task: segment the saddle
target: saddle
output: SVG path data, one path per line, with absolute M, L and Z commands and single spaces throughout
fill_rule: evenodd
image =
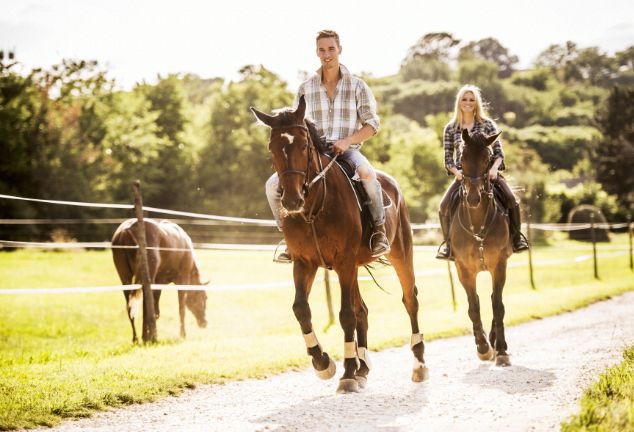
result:
M 363 230 L 365 233 L 367 228 L 370 232 L 374 231 L 374 221 L 370 214 L 369 207 L 370 201 L 361 180 L 357 177 L 355 169 L 348 161 L 342 160 L 337 160 L 336 163 L 346 176 L 353 191 L 354 191 L 358 206 L 362 219 Z M 391 199 L 383 189 L 381 189 L 384 208 L 386 208 L 392 205 Z

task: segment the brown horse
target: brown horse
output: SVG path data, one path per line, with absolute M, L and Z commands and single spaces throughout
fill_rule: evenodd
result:
M 371 365 L 367 351 L 368 309 L 361 296 L 357 279 L 358 267 L 374 261 L 369 246 L 370 230 L 364 230 L 355 194 L 345 173 L 337 166 L 331 165 L 332 160 L 318 151 L 318 146 L 323 144 L 312 123 L 304 120 L 306 104 L 303 95 L 295 111 L 287 110 L 272 116 L 251 108 L 257 118 L 271 128 L 269 150 L 283 190 L 282 205 L 287 215 L 284 219 L 283 231 L 294 265 L 295 296 L 293 310 L 300 326 L 317 375 L 323 379 L 330 379 L 335 373 L 335 364 L 318 342 L 313 329 L 308 299 L 317 269 L 321 266 L 331 268 L 337 272 L 341 289 L 341 305 L 339 320 L 344 332 L 344 371 L 337 392 L 353 392 L 365 386 Z M 377 172 L 378 179 L 392 204 L 386 209 L 387 236 L 391 244 L 391 251 L 388 258 L 394 267 L 402 285 L 403 301 L 410 318 L 412 332 L 411 345 L 415 360 L 412 378 L 416 383 L 427 378 L 428 372 L 424 362 L 424 345 L 418 322 L 418 304 L 413 267 L 412 235 L 407 208 L 397 182 L 386 174 Z
M 468 314 L 472 322 L 478 356 L 482 360 L 491 360 L 495 357 L 497 366 L 510 366 L 503 321 L 505 311 L 502 299 L 502 294 L 506 279 L 507 260 L 513 252 L 509 241 L 509 217 L 495 200 L 492 183 L 488 180 L 488 172 L 490 157 L 489 146 L 496 140 L 500 133 L 488 136 L 477 133 L 471 137 L 465 128 L 462 133 L 464 145 L 461 159 L 463 178 L 460 190 L 461 197 L 450 227 L 450 235 L 458 276 L 467 294 L 469 306 Z M 493 287 L 492 297 L 493 319 L 488 341 L 481 322 L 479 298 L 476 289 L 476 276 L 481 271 L 489 271 L 492 277 Z

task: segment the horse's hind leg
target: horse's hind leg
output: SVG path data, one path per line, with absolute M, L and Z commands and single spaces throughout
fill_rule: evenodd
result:
M 509 366 L 511 365 L 507 349 L 503 319 L 505 314 L 505 308 L 502 299 L 502 295 L 506 277 L 506 260 L 501 259 L 498 263 L 491 275 L 493 282 L 492 303 L 493 315 L 493 319 L 490 338 L 493 339 L 497 353 L 496 360 L 496 365 L 501 366 Z
M 357 281 L 353 290 L 353 308 L 355 312 L 356 322 L 357 344 L 357 353 L 359 361 L 359 367 L 355 374 L 355 378 L 360 388 L 365 388 L 367 381 L 367 376 L 371 368 L 371 364 L 369 356 L 367 339 L 368 323 L 368 309 L 361 296 L 358 286 L 358 282 Z
M 424 360 L 424 345 L 423 336 L 420 332 L 418 321 L 418 316 L 419 304 L 417 298 L 418 291 L 415 283 L 415 279 L 413 267 L 413 251 L 410 240 L 407 247 L 398 247 L 395 242 L 392 248 L 392 252 L 389 256 L 389 260 L 395 269 L 401 285 L 403 294 L 402 300 L 409 316 L 412 332 L 410 345 L 415 358 L 412 373 L 412 380 L 415 382 L 422 382 L 428 378 L 429 372 Z
M 322 349 L 313 330 L 311 309 L 308 302 L 308 298 L 317 269 L 315 265 L 305 263 L 300 260 L 295 261 L 293 270 L 295 287 L 295 297 L 293 305 L 293 311 L 300 325 L 307 348 L 307 352 L 312 358 L 312 363 L 318 377 L 322 379 L 329 379 L 334 376 L 336 369 L 334 361 Z
M 468 312 L 470 318 L 472 322 L 478 357 L 482 360 L 493 360 L 495 353 L 490 347 L 485 333 L 483 327 L 480 314 L 480 304 L 476 289 L 476 277 L 477 273 L 466 268 L 461 264 L 457 262 L 456 266 L 459 278 L 467 294 L 469 307 Z
M 340 381 L 337 391 L 339 393 L 357 392 L 359 389 L 359 384 L 355 378 L 357 370 L 359 366 L 358 359 L 357 347 L 355 339 L 355 332 L 357 325 L 356 315 L 353 306 L 354 297 L 358 296 L 357 267 L 352 261 L 340 267 L 335 269 L 338 275 L 341 287 L 341 307 L 339 315 L 339 320 L 344 332 L 344 373 Z

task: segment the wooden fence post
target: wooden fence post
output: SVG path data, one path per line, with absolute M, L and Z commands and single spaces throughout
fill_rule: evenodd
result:
M 136 180 L 133 185 L 135 197 L 135 211 L 137 219 L 138 229 L 138 246 L 137 263 L 140 267 L 143 296 L 143 321 L 142 338 L 145 343 L 151 342 L 153 343 L 157 342 L 156 323 L 153 294 L 150 282 L 146 246 L 146 233 L 143 216 L 143 206 L 140 185 L 140 181 Z
M 327 324 L 324 329 L 325 333 L 334 323 L 334 315 L 332 303 L 331 286 L 330 288 L 329 270 L 324 268 L 324 282 L 326 294 L 326 298 L 328 311 L 329 320 Z
M 452 272 L 451 269 L 451 263 L 448 259 L 447 264 L 447 266 L 450 285 L 452 299 L 452 303 L 454 312 L 458 311 L 457 310 L 457 304 L 455 294 L 455 290 Z
M 527 213 L 526 211 L 527 216 L 526 220 L 527 220 L 527 238 L 529 245 L 528 253 L 529 269 L 529 273 L 531 288 L 534 290 L 536 290 L 534 279 L 533 265 L 532 254 L 532 244 L 531 221 L 531 210 L 530 206 L 527 206 Z
M 594 276 L 595 279 L 599 279 L 598 270 L 597 256 L 596 245 L 595 220 L 595 216 L 593 210 L 590 214 L 591 232 L 591 237 L 593 249 Z
M 632 257 L 632 215 L 628 213 L 627 218 L 627 230 L 628 236 L 630 240 L 630 270 L 634 271 L 634 260 Z

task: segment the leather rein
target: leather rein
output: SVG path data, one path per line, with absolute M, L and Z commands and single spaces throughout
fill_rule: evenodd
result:
M 306 170 L 304 171 L 293 169 L 287 169 L 280 173 L 280 177 L 292 174 L 303 176 L 304 180 L 302 188 L 302 197 L 305 199 L 309 194 L 310 190 L 318 181 L 322 180 L 323 188 L 323 193 L 319 209 L 315 212 L 315 208 L 317 200 L 313 201 L 310 209 L 307 214 L 302 211 L 300 214 L 306 223 L 310 225 L 314 241 L 322 267 L 329 268 L 326 264 L 319 245 L 316 229 L 314 224 L 317 217 L 323 210 L 325 205 L 327 189 L 326 174 L 334 164 L 338 156 L 336 154 L 324 169 L 320 155 L 316 150 L 319 170 L 311 180 L 310 177 L 310 171 L 312 159 L 312 154 L 315 149 L 309 130 L 305 125 L 295 124 L 291 125 L 271 127 L 272 130 L 286 130 L 299 128 L 307 132 L 309 141 L 308 145 Z
M 467 176 L 463 174 L 463 178 L 460 185 L 460 192 L 462 197 L 458 211 L 458 218 L 461 228 L 471 236 L 475 241 L 479 243 L 479 258 L 481 270 L 487 270 L 484 260 L 484 241 L 492 225 L 497 208 L 497 204 L 494 196 L 492 183 L 488 179 L 488 174 L 486 171 L 483 175 L 475 177 Z M 483 192 L 489 199 L 484 218 L 479 230 L 476 234 L 467 201 L 467 190 L 465 187 L 465 179 L 469 179 L 470 182 L 477 182 L 481 181 L 482 185 L 478 189 L 478 195 L 482 197 Z M 463 207 L 465 211 L 468 225 L 466 227 L 461 215 Z M 482 198 L 477 206 L 479 207 L 482 202 Z

